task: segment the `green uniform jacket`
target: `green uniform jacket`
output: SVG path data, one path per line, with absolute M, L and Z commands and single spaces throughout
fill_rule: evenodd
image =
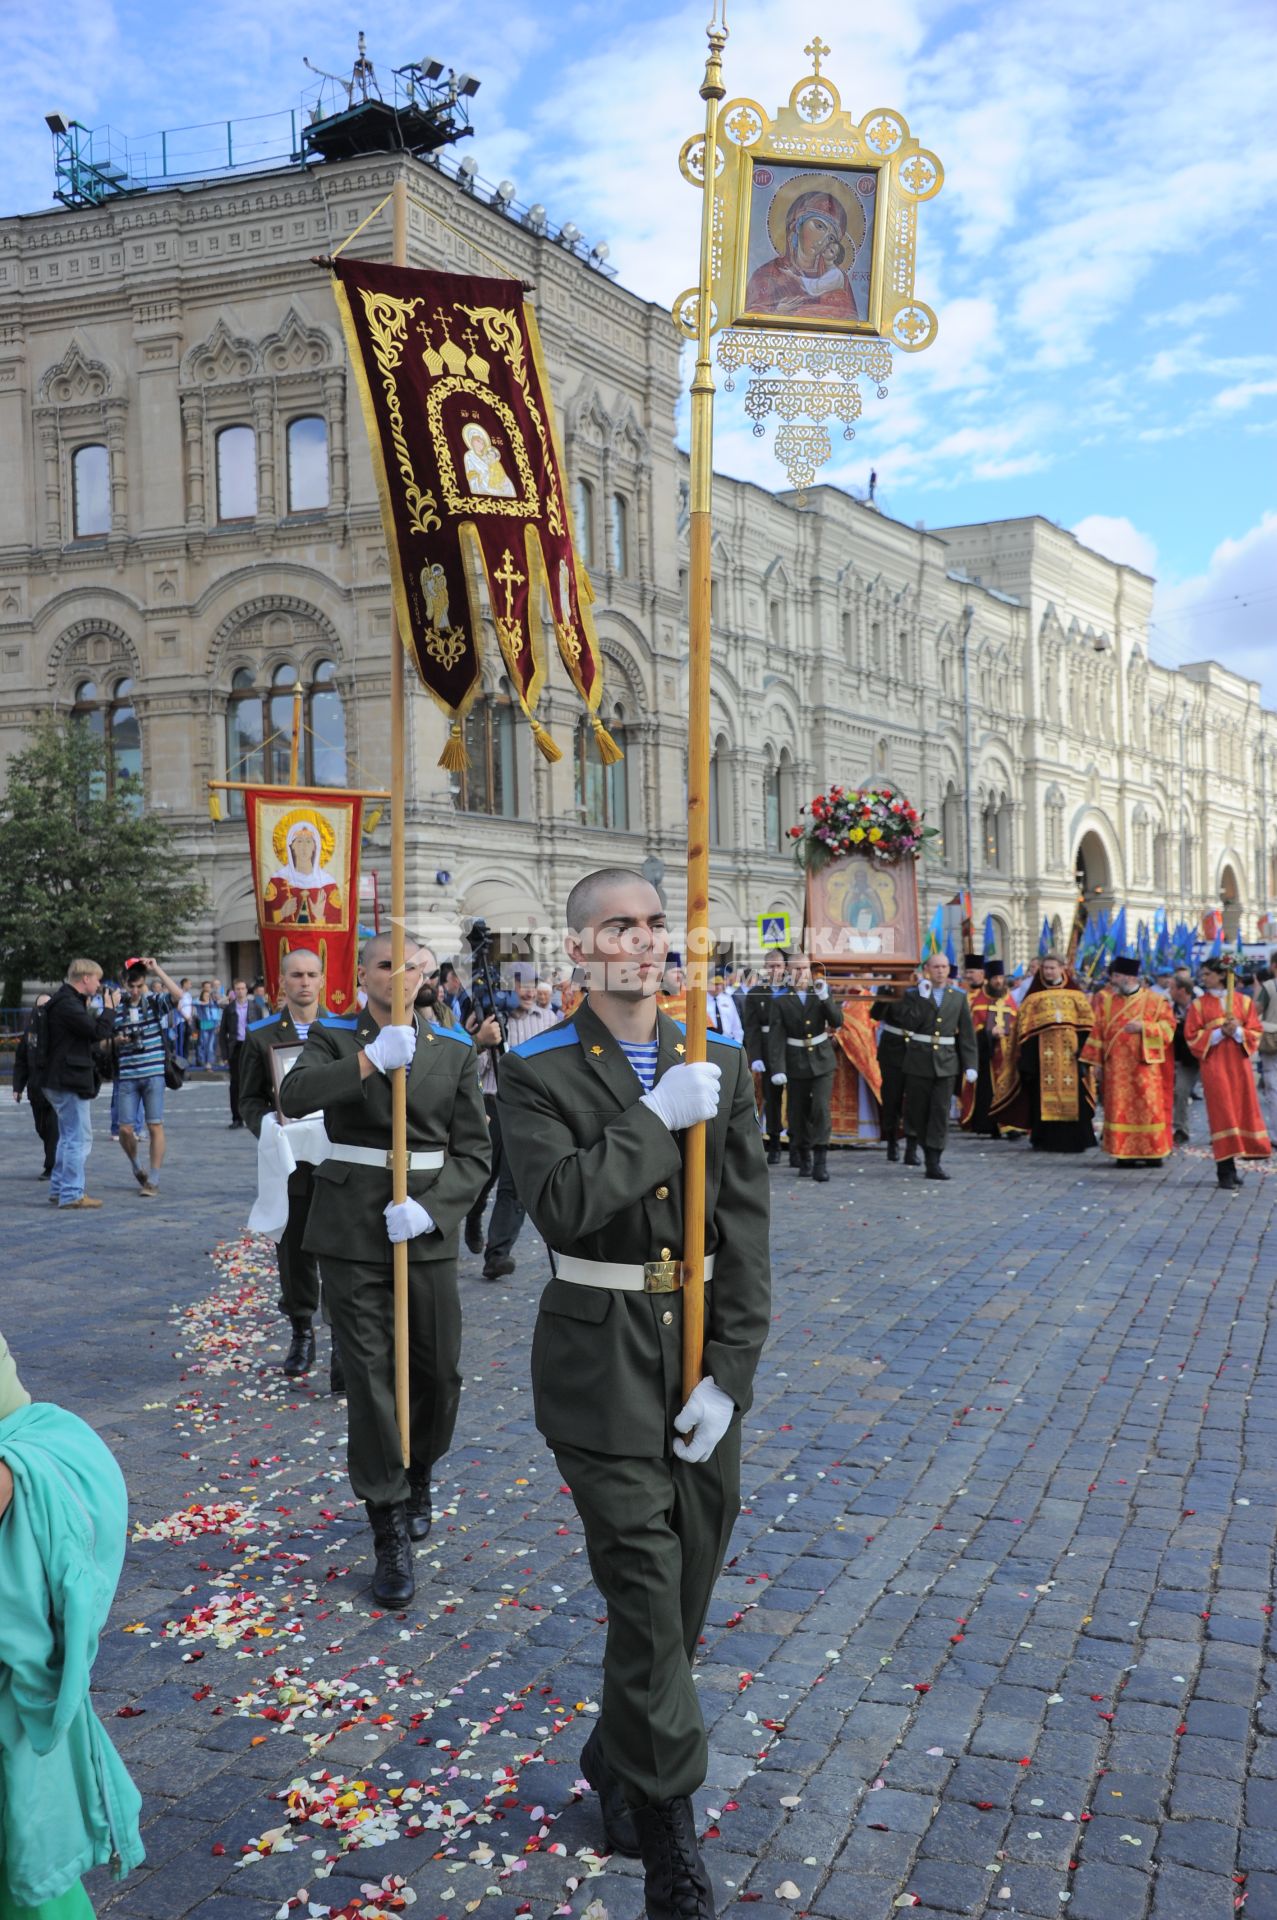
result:
M 267 1113 L 275 1113 L 275 1097 L 270 1055 L 274 1046 L 301 1044 L 290 1012 L 285 1008 L 281 1013 L 249 1024 L 238 1064 L 240 1113 L 254 1137 L 260 1137 L 262 1122 Z
M 742 1017 L 744 1043 L 750 1062 L 761 1061 L 766 1065 L 768 1037 L 775 997 L 770 984 L 756 983 L 746 992 Z
M 821 1000 L 812 989 L 807 989 L 805 1001 L 790 987 L 773 1001 L 768 1042 L 767 1066 L 769 1074 L 784 1073 L 790 1081 L 825 1079 L 835 1072 L 837 1049 L 831 1041 L 815 1038 L 841 1027 L 843 1021 L 841 1009 L 830 994 Z M 789 1040 L 803 1041 L 802 1046 L 789 1046 Z
M 520 1198 L 550 1249 L 586 1259 L 631 1264 L 682 1256 L 682 1166 L 680 1141 L 642 1101 L 642 1086 L 617 1042 L 591 1010 L 587 999 L 569 1020 L 514 1049 L 500 1062 L 498 1103 L 502 1137 Z M 612 1290 L 551 1279 L 542 1296 L 531 1356 L 536 1424 L 548 1440 L 607 1454 L 660 1458 L 669 1452 L 673 1418 L 681 1406 L 681 1295 Z M 753 1081 L 744 1051 L 737 1042 L 710 1034 L 711 1057 L 722 1069 L 719 1112 L 707 1127 L 705 1248 L 715 1255 L 715 1274 L 706 1289 L 704 1370 L 743 1412 L 751 1405 L 754 1374 L 770 1321 L 769 1191 L 764 1151 L 755 1114 Z M 657 1079 L 684 1058 L 684 1028 L 659 1014 Z
M 926 998 L 916 989 L 910 989 L 899 1003 L 897 1023 L 906 1034 L 904 1069 L 906 1077 L 949 1078 L 978 1065 L 976 1038 L 968 996 L 961 988 L 947 988 L 938 1001 L 934 994 Z M 938 1044 L 946 1038 L 951 1044 Z
M 485 1183 L 490 1163 L 489 1132 L 477 1078 L 472 1042 L 462 1029 L 439 1026 L 415 1015 L 418 1039 L 407 1082 L 408 1149 L 446 1151 L 442 1169 L 408 1173 L 408 1194 L 429 1210 L 435 1229 L 408 1241 L 409 1261 L 420 1262 L 454 1257 L 458 1226 Z M 361 1080 L 357 1057 L 379 1029 L 366 1008 L 356 1017 L 327 1016 L 311 1026 L 303 1055 L 282 1084 L 280 1105 L 289 1119 L 322 1110 L 329 1141 L 390 1151 L 392 1125 L 390 1080 L 378 1070 Z M 392 1172 L 329 1158 L 314 1169 L 314 1193 L 303 1244 L 306 1251 L 350 1262 L 393 1262 L 383 1211 L 392 1198 Z

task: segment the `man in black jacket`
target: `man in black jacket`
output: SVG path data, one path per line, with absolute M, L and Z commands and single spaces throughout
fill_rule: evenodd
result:
M 16 1046 L 13 1067 L 13 1098 L 20 1103 L 24 1090 L 27 1095 L 35 1128 L 43 1146 L 44 1164 L 40 1179 L 50 1179 L 55 1161 L 58 1138 L 57 1115 L 42 1090 L 46 1060 L 34 1053 L 30 1043 L 36 1013 L 49 1004 L 49 994 L 40 994 L 35 1000 L 31 1017 Z
M 119 993 L 103 993 L 101 1015 L 89 1004 L 101 987 L 102 966 L 86 957 L 72 960 L 65 983 L 52 996 L 48 1008 L 49 1057 L 44 1079 L 44 1091 L 58 1118 L 59 1140 L 50 1185 L 50 1202 L 63 1210 L 97 1209 L 102 1203 L 85 1194 L 85 1167 L 92 1145 L 91 1106 L 100 1082 L 92 1051 L 96 1044 L 113 1036 Z
M 232 993 L 223 1010 L 219 1033 L 219 1048 L 228 1065 L 229 1093 L 231 1118 L 228 1124 L 232 1130 L 244 1126 L 239 1104 L 239 1070 L 240 1052 L 246 1040 L 249 1024 L 258 1016 L 253 1013 L 247 981 L 236 978 L 232 984 Z M 269 1012 L 263 1005 L 263 1017 Z

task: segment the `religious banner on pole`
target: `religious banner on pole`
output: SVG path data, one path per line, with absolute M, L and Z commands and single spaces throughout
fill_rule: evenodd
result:
M 287 953 L 301 947 L 317 953 L 325 971 L 325 1005 L 336 1014 L 348 1014 L 356 1006 L 356 972 L 359 942 L 359 856 L 363 796 L 343 790 L 265 787 L 246 789 L 244 799 L 267 998 L 273 1005 L 278 995 L 281 963 Z
M 420 271 L 358 259 L 333 259 L 334 288 L 372 449 L 401 635 L 420 678 L 452 722 L 440 765 L 458 770 L 467 764 L 462 720 L 480 688 L 485 597 L 507 674 L 541 751 L 551 761 L 562 755 L 535 712 L 546 673 L 542 610 L 547 610 L 564 666 L 587 711 L 605 764 L 622 757 L 599 717 L 603 665 L 590 607 L 593 588 L 574 551 L 569 505 L 535 317 L 519 281 Z

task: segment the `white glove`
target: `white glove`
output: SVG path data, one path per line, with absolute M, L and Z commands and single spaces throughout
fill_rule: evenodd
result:
M 400 1243 L 434 1230 L 435 1224 L 429 1212 L 414 1199 L 409 1198 L 401 1203 L 388 1203 L 384 1210 L 387 1227 L 388 1237 L 392 1243 Z
M 694 1062 L 676 1065 L 668 1070 L 651 1090 L 643 1095 L 641 1101 L 673 1132 L 712 1118 L 718 1111 L 721 1069 L 716 1063 Z
M 930 999 L 932 996 L 932 988 L 929 980 L 925 978 L 919 982 L 918 989 L 920 996 L 925 999 Z
M 707 1461 L 727 1431 L 736 1409 L 733 1400 L 717 1386 L 711 1376 L 705 1376 L 698 1384 L 674 1421 L 675 1429 L 681 1434 L 693 1434 L 691 1440 L 674 1439 L 673 1450 L 678 1457 L 690 1463 L 697 1464 Z
M 1208 1044 L 1211 1047 L 1216 1046 L 1224 1036 L 1221 1029 L 1216 1029 L 1211 1033 Z
M 827 978 L 822 978 L 814 983 L 813 990 L 817 998 L 823 1001 L 828 998 L 830 990 Z
M 778 1086 L 785 1086 L 787 1083 L 787 1075 L 784 1073 L 775 1073 L 770 1076 L 771 1084 Z
M 765 1063 L 761 1059 L 750 1061 L 751 1072 L 760 1073 L 765 1072 Z
M 974 1068 L 967 1068 L 964 1077 L 967 1084 L 974 1084 L 978 1078 L 978 1069 Z
M 1244 1047 L 1245 1043 L 1245 1030 L 1239 1026 L 1232 1036 L 1236 1042 Z
M 416 1030 L 414 1025 L 387 1025 L 381 1029 L 376 1037 L 365 1048 L 366 1057 L 383 1073 L 408 1066 L 414 1058 L 416 1043 Z

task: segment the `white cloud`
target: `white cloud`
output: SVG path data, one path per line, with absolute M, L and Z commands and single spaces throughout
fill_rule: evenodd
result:
M 1130 566 L 1147 575 L 1156 577 L 1158 557 L 1156 544 L 1127 518 L 1119 516 L 1089 515 L 1078 522 L 1070 529 L 1082 544 L 1118 564 Z
M 1158 589 L 1154 611 L 1155 638 L 1170 665 L 1188 660 L 1214 659 L 1245 677 L 1260 682 L 1267 704 L 1277 703 L 1277 512 L 1267 511 L 1256 525 L 1239 538 L 1224 540 L 1213 552 L 1207 570 L 1197 577 Z
M 1216 394 L 1213 403 L 1218 408 L 1227 412 L 1236 412 L 1248 408 L 1252 401 L 1261 397 L 1277 395 L 1277 377 L 1261 380 L 1243 381 Z

